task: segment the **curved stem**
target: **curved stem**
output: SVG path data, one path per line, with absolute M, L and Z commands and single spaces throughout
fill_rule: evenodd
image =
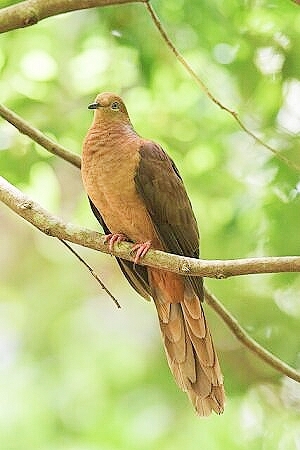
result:
M 295 381 L 300 382 L 300 373 L 278 358 L 259 344 L 240 326 L 238 322 L 227 310 L 213 294 L 205 287 L 205 298 L 207 302 L 223 320 L 232 332 L 237 338 L 242 343 L 257 356 L 278 371 L 284 375 L 295 380 Z
M 206 85 L 189 64 L 186 60 L 177 49 L 170 39 L 167 33 L 163 27 L 161 23 L 159 18 L 153 8 L 150 2 L 146 2 L 146 7 L 152 19 L 155 26 L 159 32 L 162 38 L 178 60 L 196 82 L 212 102 L 216 104 L 220 109 L 224 110 L 233 117 L 243 131 L 253 138 L 257 143 L 263 146 L 270 151 L 279 159 L 292 169 L 300 172 L 300 167 L 295 163 L 291 161 L 261 139 L 253 132 L 248 128 L 246 126 L 240 118 L 237 112 L 225 105 L 213 95 L 209 89 Z

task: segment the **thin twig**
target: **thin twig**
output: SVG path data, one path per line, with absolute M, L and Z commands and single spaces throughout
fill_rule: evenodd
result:
M 0 103 L 0 116 L 1 116 L 19 130 L 19 132 L 30 137 L 34 141 L 50 152 L 60 157 L 69 162 L 75 166 L 79 168 L 81 167 L 81 160 L 80 156 L 68 150 L 54 141 L 49 138 L 37 129 L 35 128 L 26 121 L 5 106 Z
M 118 301 L 104 284 L 97 274 L 95 272 L 83 258 L 65 241 L 63 239 L 59 239 L 59 241 L 63 243 L 78 259 L 90 272 L 100 285 L 102 289 L 106 292 L 116 305 L 119 309 L 120 308 L 122 307 Z
M 157 29 L 165 42 L 170 49 L 174 54 L 177 59 L 183 66 L 200 87 L 212 102 L 216 104 L 220 109 L 224 110 L 231 115 L 241 128 L 259 144 L 263 146 L 273 153 L 274 155 L 292 169 L 300 172 L 300 167 L 295 163 L 291 161 L 261 139 L 253 132 L 248 128 L 246 126 L 240 118 L 237 112 L 228 107 L 221 102 L 214 96 L 206 85 L 193 69 L 182 55 L 177 49 L 170 39 L 167 33 L 163 27 L 160 20 L 149 1 L 148 0 L 145 4 L 148 11 Z
M 207 302 L 222 319 L 237 338 L 240 341 L 250 350 L 257 356 L 263 360 L 269 365 L 281 373 L 293 379 L 298 382 L 300 382 L 300 373 L 278 358 L 259 344 L 241 327 L 236 319 L 227 310 L 214 295 L 205 288 L 205 298 Z

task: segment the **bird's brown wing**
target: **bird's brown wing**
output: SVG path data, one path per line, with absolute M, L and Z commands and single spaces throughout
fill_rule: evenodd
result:
M 169 365 L 178 386 L 187 392 L 198 414 L 204 416 L 209 415 L 213 410 L 219 414 L 223 411 L 225 397 L 223 383 L 223 379 L 211 336 L 200 301 L 203 300 L 203 286 L 201 277 L 183 277 L 170 273 L 149 269 L 150 274 L 149 278 L 158 315 L 166 353 Z M 135 177 L 136 188 L 146 207 L 158 235 L 166 251 L 191 257 L 199 257 L 199 236 L 196 220 L 182 180 L 176 167 L 173 162 L 157 144 L 147 141 L 140 148 L 140 158 Z
M 137 191 L 144 202 L 159 237 L 167 252 L 197 258 L 199 257 L 199 234 L 197 225 L 190 201 L 179 173 L 174 163 L 160 146 L 150 141 L 148 141 L 139 148 L 140 160 L 135 177 L 135 183 Z M 199 298 L 203 300 L 203 286 L 201 277 L 190 277 L 190 282 Z
M 148 279 L 147 267 L 139 265 L 134 265 L 131 261 L 123 260 L 117 257 L 116 259 L 123 273 L 127 280 L 134 289 L 143 297 L 147 300 L 150 300 L 150 289 Z M 92 211 L 103 229 L 105 234 L 110 234 L 110 231 L 106 225 L 99 211 L 93 203 L 89 197 L 89 200 Z

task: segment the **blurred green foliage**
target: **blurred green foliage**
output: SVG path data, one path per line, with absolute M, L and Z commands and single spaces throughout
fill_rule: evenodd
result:
M 223 369 L 228 399 L 225 415 L 202 420 L 196 417 L 184 394 L 175 387 L 165 361 L 153 306 L 141 300 L 124 281 L 111 258 L 85 249 L 79 250 L 99 273 L 124 307 L 119 311 L 72 256 L 60 243 L 41 234 L 3 206 L 0 212 L 1 241 L 0 330 L 0 448 L 6 450 L 169 450 L 270 449 L 291 450 L 300 448 L 300 390 L 297 384 L 281 376 L 243 348 L 211 311 L 207 311 Z M 183 176 L 199 221 L 203 257 L 215 259 L 275 255 L 300 255 L 299 175 L 246 135 L 228 115 L 210 102 L 176 60 L 160 37 L 143 5 L 132 4 L 74 12 L 47 19 L 30 28 L 16 30 L 0 36 L 0 100 L 38 128 L 71 150 L 80 153 L 82 140 L 92 119 L 86 107 L 99 91 L 114 91 L 124 96 L 135 128 L 142 135 L 159 141 L 176 162 Z M 176 46 L 219 99 L 240 114 L 245 124 L 264 140 L 280 150 L 284 156 L 299 164 L 300 98 L 300 7 L 290 1 L 244 0 L 211 1 L 157 0 L 153 4 Z M 223 281 L 207 280 L 207 284 L 232 312 L 255 339 L 291 365 L 299 367 L 300 277 L 296 274 L 244 276 Z M 78 170 L 49 154 L 2 120 L 0 124 L 0 173 L 49 209 L 68 221 L 98 229 L 84 195 Z M 2 1 L 1 6 L 18 2 Z

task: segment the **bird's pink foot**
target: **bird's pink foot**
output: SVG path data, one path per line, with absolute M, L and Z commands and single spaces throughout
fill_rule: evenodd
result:
M 120 243 L 120 242 L 128 240 L 126 236 L 124 234 L 120 233 L 111 233 L 107 235 L 106 234 L 104 242 L 107 243 L 108 241 L 109 245 L 109 251 L 111 252 L 113 251 L 113 247 L 115 243 Z
M 150 249 L 152 244 L 151 241 L 147 241 L 143 243 L 139 243 L 135 244 L 131 251 L 131 253 L 132 253 L 136 252 L 134 260 L 135 265 L 136 264 L 138 264 L 139 260 L 145 256 L 149 249 Z

